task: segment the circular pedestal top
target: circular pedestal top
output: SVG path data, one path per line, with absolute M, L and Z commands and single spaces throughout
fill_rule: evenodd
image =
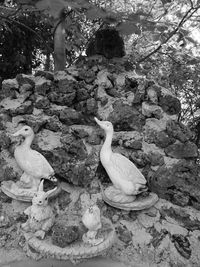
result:
M 43 240 L 41 240 L 36 237 L 32 234 L 27 233 L 26 232 L 25 237 L 29 246 L 37 252 L 41 254 L 42 256 L 49 257 L 62 260 L 77 260 L 90 258 L 95 257 L 101 255 L 108 249 L 112 246 L 115 240 L 116 235 L 115 232 L 114 227 L 109 219 L 102 217 L 102 229 L 100 229 L 103 240 L 100 244 L 93 246 L 86 244 L 82 241 L 78 241 L 71 244 L 64 248 L 62 248 L 52 244 L 52 242 L 51 237 L 48 237 Z
M 1 189 L 6 195 L 15 200 L 26 202 L 32 202 L 32 199 L 35 192 L 31 191 L 28 189 L 21 188 L 17 188 L 16 183 L 10 180 L 8 181 L 3 181 L 1 184 Z M 49 197 L 49 198 L 53 198 L 57 196 L 61 191 L 62 190 L 60 184 L 57 185 L 57 190 L 54 191 Z
M 3 265 L 2 267 L 10 266 L 11 267 L 48 267 L 52 266 L 57 267 L 74 267 L 75 265 L 69 261 L 62 261 L 51 259 L 45 259 L 38 261 L 30 260 L 17 262 L 13 262 L 8 264 Z M 98 257 L 99 258 L 91 259 L 76 265 L 78 267 L 127 267 L 125 264 L 117 262 L 115 262 L 109 259 Z
M 109 194 L 108 195 L 106 191 L 102 190 L 102 196 L 104 201 L 111 206 L 119 209 L 126 210 L 140 210 L 147 209 L 154 205 L 158 200 L 158 198 L 157 194 L 153 193 L 149 193 L 149 195 L 145 196 L 145 197 L 141 195 L 136 196 L 136 198 L 134 201 L 126 203 L 117 202 L 112 199 Z

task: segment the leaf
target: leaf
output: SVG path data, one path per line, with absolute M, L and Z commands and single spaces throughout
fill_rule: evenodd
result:
M 33 0 L 17 0 L 17 2 L 16 0 L 17 4 L 24 5 L 32 5 L 33 4 Z
M 92 7 L 85 12 L 86 17 L 91 20 L 98 19 L 96 18 L 101 18 L 106 16 L 106 12 L 103 10 L 97 7 L 94 6 Z
M 128 16 L 128 20 L 132 20 L 131 21 L 136 23 L 140 21 L 140 15 L 135 13 L 133 13 Z
M 85 8 L 83 9 L 88 9 L 92 6 L 94 5 L 92 4 L 86 0 L 75 0 L 77 1 L 71 0 L 66 0 L 65 2 L 67 7 L 68 6 L 69 6 L 74 9 L 80 9 Z
M 161 0 L 161 1 L 163 5 L 169 4 L 173 1 L 171 0 Z
M 141 17 L 149 17 L 149 14 L 148 14 L 141 10 L 140 10 L 135 13 L 133 13 L 129 14 L 128 19 L 128 20 L 132 20 L 131 21 L 136 23 L 139 22 L 140 22 Z
M 168 30 L 169 27 L 164 25 L 156 25 L 156 30 L 160 31 L 158 32 L 163 32 L 167 30 Z
M 160 37 L 160 33 L 155 33 L 157 34 L 152 34 L 152 37 L 153 41 L 159 41 L 161 36 Z
M 188 36 L 185 36 L 185 39 L 192 43 L 196 46 L 198 45 L 198 42 L 196 41 L 192 38 Z
M 108 16 L 110 15 L 107 16 L 103 18 L 104 22 L 109 24 L 116 23 L 119 21 L 117 17 L 115 16 Z
M 190 60 L 186 63 L 190 65 L 195 65 L 199 63 L 199 59 L 196 59 L 194 58 Z
M 42 0 L 36 3 L 36 7 L 40 10 L 46 11 L 52 16 L 57 19 L 58 18 L 59 18 L 61 10 L 65 8 L 65 4 L 66 4 L 64 0 Z
M 141 20 L 141 23 L 143 30 L 148 31 L 154 31 L 156 26 L 156 23 L 152 21 L 146 20 Z
M 135 23 L 128 22 L 126 21 L 127 22 L 122 22 L 118 27 L 117 25 L 117 30 L 122 34 L 127 35 L 134 34 L 138 34 L 138 36 L 141 32 L 140 30 Z
M 182 28 L 180 28 L 179 31 L 181 33 L 184 35 L 186 35 L 190 34 L 190 31 Z

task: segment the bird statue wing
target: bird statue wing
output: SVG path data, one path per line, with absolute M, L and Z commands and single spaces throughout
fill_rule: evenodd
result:
M 128 159 L 124 156 L 120 154 L 116 153 L 112 153 L 110 160 L 112 162 L 110 162 L 116 170 L 123 178 L 123 180 L 132 181 L 135 183 L 146 184 L 146 180 L 142 173 L 140 171 L 135 165 L 135 164 Z
M 24 167 L 24 171 L 26 169 L 29 171 L 25 171 L 29 174 L 34 177 L 43 178 L 47 178 L 51 175 L 54 174 L 54 170 L 53 169 L 48 162 L 44 156 L 38 152 L 34 150 L 30 150 L 28 154 L 28 161 L 25 157 L 25 159 L 23 163 L 25 168 Z

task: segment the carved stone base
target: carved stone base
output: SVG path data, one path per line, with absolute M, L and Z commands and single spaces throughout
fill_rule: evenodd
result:
M 11 198 L 19 201 L 30 202 L 32 201 L 33 196 L 36 192 L 31 189 L 27 188 L 24 188 L 20 187 L 18 182 L 14 182 L 10 180 L 8 181 L 3 181 L 1 184 L 1 189 L 5 194 Z M 52 193 L 53 194 L 48 197 L 52 198 L 56 196 L 61 192 L 61 188 L 60 185 L 57 185 L 57 190 Z
M 140 210 L 149 208 L 155 204 L 158 200 L 158 196 L 154 193 L 145 193 L 145 195 L 130 196 L 124 195 L 117 189 L 112 186 L 111 186 L 103 190 L 102 188 L 102 196 L 104 201 L 111 206 L 119 209 L 126 210 Z
M 41 240 L 36 237 L 32 234 L 26 233 L 24 235 L 26 239 L 28 245 L 36 252 L 40 253 L 42 256 L 54 258 L 62 260 L 74 260 L 90 258 L 95 257 L 101 255 L 108 249 L 113 245 L 116 236 L 114 228 L 112 224 L 109 219 L 102 217 L 102 228 L 101 232 L 102 238 L 102 242 L 93 246 L 90 244 L 86 244 L 82 241 L 78 241 L 71 244 L 64 248 L 62 248 L 52 244 L 51 237 L 46 237 L 45 240 Z

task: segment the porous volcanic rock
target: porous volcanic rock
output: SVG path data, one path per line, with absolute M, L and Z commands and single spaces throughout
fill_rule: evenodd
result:
M 100 163 L 99 152 L 104 140 L 104 133 L 94 121 L 94 117 L 112 122 L 115 130 L 112 145 L 113 151 L 121 153 L 131 160 L 144 174 L 148 182 L 150 189 L 161 197 L 168 199 L 181 206 L 190 205 L 200 209 L 199 166 L 196 162 L 198 156 L 198 150 L 193 141 L 194 137 L 192 132 L 177 119 L 181 108 L 180 101 L 166 88 L 143 76 L 136 73 L 125 58 L 106 58 L 98 55 L 90 57 L 80 57 L 75 64 L 64 71 L 54 73 L 41 71 L 33 75 L 17 75 L 16 79 L 3 80 L 0 95 L 0 133 L 1 139 L 0 146 L 1 152 L 6 152 L 6 159 L 3 163 L 3 171 L 1 175 L 1 180 L 19 177 L 19 171 L 12 165 L 15 161 L 13 157 L 14 145 L 10 139 L 9 135 L 19 129 L 22 125 L 26 124 L 32 127 L 36 135 L 32 147 L 42 153 L 53 167 L 57 176 L 75 185 L 86 187 L 99 176 L 102 181 L 109 182 L 109 179 Z
M 190 142 L 182 143 L 178 141 L 177 142 L 165 148 L 165 151 L 166 155 L 171 157 L 174 158 L 182 159 L 183 158 L 196 158 L 198 155 L 198 149 L 196 145 L 194 143 Z
M 159 194 L 160 196 L 169 200 L 176 204 L 183 206 L 190 204 L 196 205 L 194 203 L 199 203 L 200 199 L 200 190 L 199 177 L 198 175 L 199 171 L 199 167 L 192 161 L 182 159 L 170 167 L 166 167 L 165 165 L 160 166 L 156 171 L 150 174 L 149 180 L 149 184 L 151 189 Z
M 170 115 L 178 114 L 181 110 L 181 104 L 179 100 L 175 97 L 171 95 L 163 95 L 165 96 L 161 96 L 159 100 L 159 105 L 162 107 L 163 111 Z
M 141 130 L 143 125 L 145 124 L 145 117 L 135 108 L 126 104 L 122 103 L 122 101 L 118 100 L 113 105 L 113 110 L 110 114 L 108 118 L 114 125 L 114 127 L 116 131 L 122 131 Z
M 57 246 L 62 248 L 66 247 L 70 244 L 76 241 L 79 237 L 79 229 L 78 227 L 73 225 L 71 226 L 66 225 L 59 223 L 57 223 L 53 226 L 52 231 L 52 243 Z

